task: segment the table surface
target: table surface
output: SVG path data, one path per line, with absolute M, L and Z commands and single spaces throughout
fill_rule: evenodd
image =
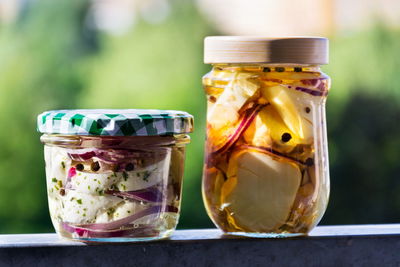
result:
M 53 264 L 60 266 L 86 266 L 90 265 L 103 266 L 172 266 L 216 266 L 228 264 L 235 266 L 256 266 L 260 265 L 281 266 L 371 266 L 379 265 L 388 266 L 400 266 L 400 224 L 385 224 L 381 225 L 360 225 L 320 226 L 315 228 L 308 236 L 302 237 L 273 239 L 269 238 L 246 238 L 223 235 L 218 229 L 177 230 L 169 239 L 158 241 L 130 243 L 114 243 L 94 245 L 60 239 L 56 234 L 28 234 L 0 235 L 0 266 L 49 266 Z

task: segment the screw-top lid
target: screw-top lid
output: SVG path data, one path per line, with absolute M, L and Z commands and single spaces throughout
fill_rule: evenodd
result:
M 42 133 L 51 134 L 78 135 L 122 136 L 148 136 L 167 135 L 189 133 L 193 131 L 193 116 L 188 113 L 182 111 L 166 110 L 151 110 L 129 109 L 120 110 L 106 109 L 88 110 L 59 110 L 47 111 L 39 115 L 37 119 L 38 131 Z
M 328 39 L 320 37 L 286 37 L 276 38 L 258 37 L 236 36 L 211 36 L 204 39 L 204 63 L 268 63 L 305 64 L 328 64 Z

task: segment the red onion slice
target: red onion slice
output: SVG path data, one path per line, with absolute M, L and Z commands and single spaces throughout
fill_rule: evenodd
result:
M 143 210 L 134 214 L 118 220 L 112 222 L 106 223 L 102 223 L 82 224 L 76 225 L 76 227 L 85 229 L 98 230 L 108 230 L 117 229 L 125 225 L 132 223 L 137 220 L 145 216 L 157 213 L 164 212 L 171 212 L 176 213 L 178 212 L 178 208 L 168 205 L 167 206 L 157 205 L 158 206 L 153 206 Z
M 163 196 L 162 192 L 158 189 L 158 186 L 155 186 L 143 189 L 134 191 L 124 191 L 110 190 L 106 190 L 105 193 L 108 194 L 119 197 L 122 197 L 126 199 L 130 199 L 140 201 L 157 203 L 162 201 L 164 196 Z
M 133 159 L 150 158 L 154 157 L 154 153 L 147 151 L 135 150 L 117 149 L 119 150 L 111 149 L 106 150 L 102 149 L 81 149 L 79 150 L 68 150 L 68 154 L 71 159 L 75 161 L 85 161 L 91 159 L 95 157 L 105 162 L 110 163 L 118 163 L 131 160 Z
M 242 134 L 250 125 L 253 121 L 261 109 L 267 105 L 257 105 L 254 107 L 246 111 L 242 119 L 232 135 L 231 135 L 222 147 L 218 149 L 214 152 L 212 153 L 221 153 L 226 152 L 229 148 L 233 146 Z
M 157 236 L 159 233 L 159 231 L 155 230 L 155 226 L 144 226 L 136 228 L 133 227 L 125 229 L 111 230 L 110 231 L 106 230 L 94 230 L 77 227 L 67 223 L 62 223 L 63 229 L 70 233 L 75 233 L 81 238 L 101 238 L 124 237 L 146 237 Z
M 315 96 L 326 96 L 328 95 L 328 91 L 323 91 L 315 90 L 304 87 L 288 85 L 282 84 L 282 86 L 286 87 L 286 88 L 295 90 L 299 91 Z

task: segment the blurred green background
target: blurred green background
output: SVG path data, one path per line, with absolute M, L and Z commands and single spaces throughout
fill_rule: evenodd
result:
M 179 228 L 199 228 L 214 227 L 204 211 L 200 188 L 202 166 L 205 119 L 205 99 L 200 79 L 211 67 L 202 63 L 203 38 L 208 35 L 227 34 L 203 13 L 195 2 L 180 0 L 161 1 L 161 8 L 154 10 L 148 8 L 136 13 L 133 23 L 125 22 L 124 27 L 99 23 L 99 13 L 93 1 L 71 0 L 18 1 L 18 8 L 12 19 L 3 19 L 0 27 L 0 233 L 53 232 L 48 214 L 44 170 L 43 149 L 36 131 L 36 115 L 48 109 L 81 108 L 148 108 L 185 110 L 194 115 L 196 126 L 187 154 L 182 213 Z M 400 31 L 377 18 L 373 23 L 356 31 L 342 33 L 326 32 L 331 41 L 331 63 L 323 69 L 332 77 L 333 86 L 329 96 L 327 113 L 331 172 L 331 200 L 322 224 L 389 223 L 400 222 L 400 100 L 400 58 L 398 51 L 400 44 Z M 7 13 L 0 6 L 0 16 L 7 17 Z

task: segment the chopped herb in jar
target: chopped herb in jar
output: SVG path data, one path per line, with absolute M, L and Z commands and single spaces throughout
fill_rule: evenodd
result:
M 121 186 L 122 190 L 126 191 L 126 185 L 124 184 L 119 185 Z
M 128 177 L 128 174 L 125 170 L 122 174 L 124 181 L 127 181 Z
M 115 211 L 115 209 L 111 207 L 111 208 L 108 209 L 107 212 L 108 215 L 112 215 Z
M 147 182 L 148 182 L 148 178 L 150 177 L 151 173 L 149 171 L 145 171 L 143 175 L 143 178 L 142 179 Z

